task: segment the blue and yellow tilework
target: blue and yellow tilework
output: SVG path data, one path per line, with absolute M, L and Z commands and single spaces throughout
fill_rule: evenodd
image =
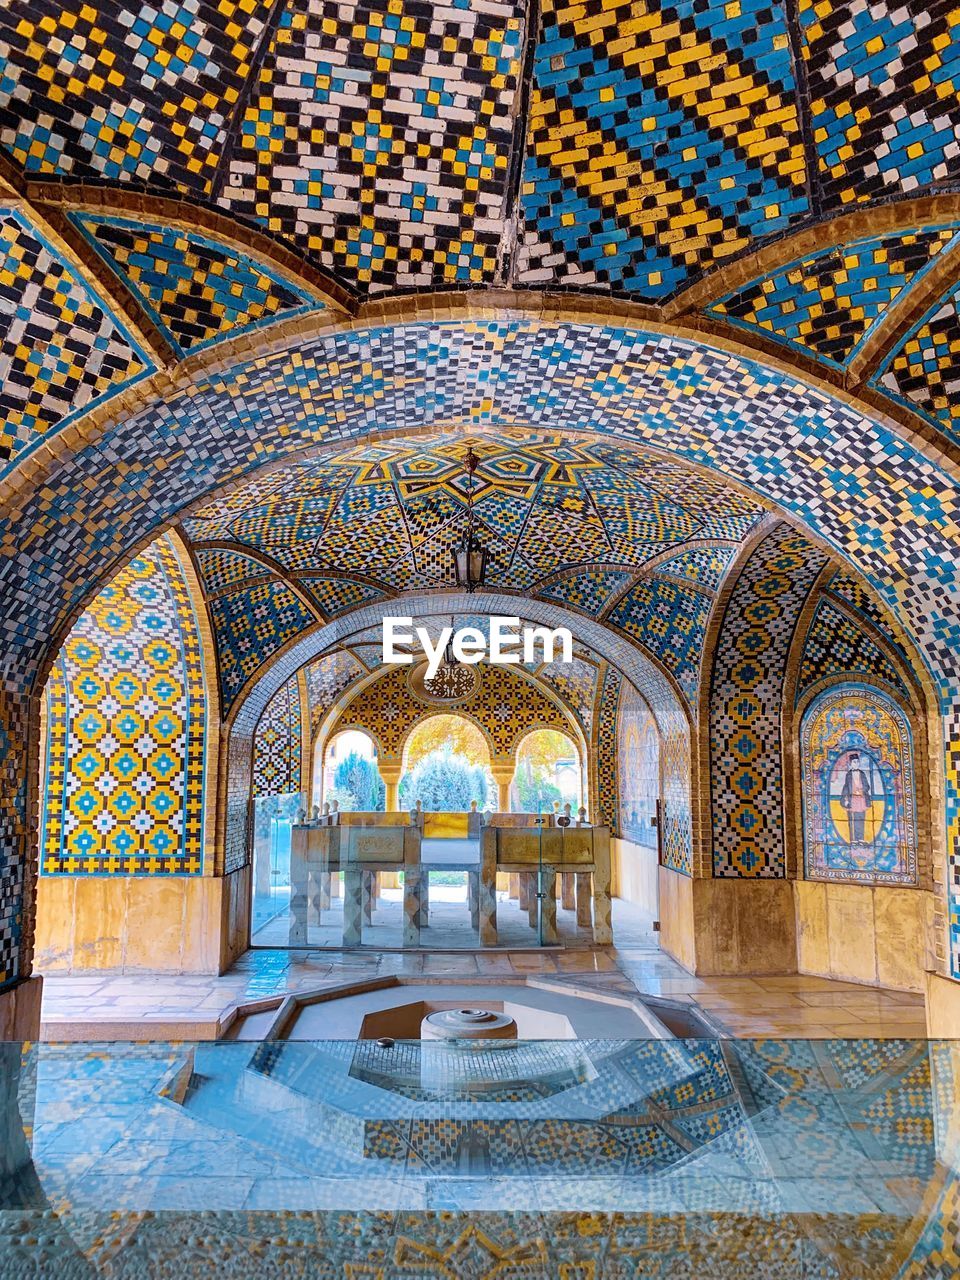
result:
M 957 177 L 960 128 L 960 18 L 950 0 L 885 0 L 865 5 L 856 0 L 799 0 L 797 8 L 801 56 L 810 99 L 809 120 L 816 156 L 818 182 L 825 207 L 835 207 L 914 192 Z
M 240 585 L 260 578 L 272 576 L 272 570 L 260 561 L 229 549 L 196 547 L 195 554 L 205 593 L 211 595 L 220 591 L 234 589 Z
M 960 286 L 952 287 L 910 330 L 885 360 L 871 380 L 874 386 L 899 400 L 937 426 L 954 442 L 960 440 Z
M 164 536 L 135 558 L 104 588 L 73 628 L 54 665 L 47 685 L 41 856 L 41 873 L 76 875 L 199 874 L 203 856 L 206 691 L 198 620 L 176 547 Z
M 754 0 L 721 7 L 684 0 L 671 6 L 606 0 L 588 10 L 563 0 L 549 0 L 541 9 L 541 28 L 535 49 L 526 156 L 520 189 L 524 228 L 519 254 L 518 282 L 529 287 L 557 282 L 572 285 L 605 285 L 643 299 L 660 300 L 707 268 L 744 249 L 757 236 L 785 230 L 809 211 L 805 154 L 787 25 L 782 10 Z
M 349 611 L 364 603 L 383 598 L 384 592 L 374 585 L 346 578 L 309 577 L 303 580 L 312 598 L 326 616 L 333 617 Z
M 57 427 L 150 372 L 153 365 L 93 291 L 62 258 L 41 233 L 18 212 L 0 209 L 0 369 L 3 375 L 0 391 L 0 473 L 22 459 Z
M 367 673 L 365 667 L 352 652 L 340 650 L 317 660 L 306 667 L 306 676 L 311 733 L 315 738 L 323 720 L 350 685 Z
M 591 567 L 538 587 L 537 594 L 546 599 L 555 601 L 562 605 L 580 610 L 592 616 L 598 616 L 609 603 L 613 596 L 630 582 L 631 574 L 627 572 Z
M 71 218 L 92 246 L 139 301 L 180 357 L 252 328 L 321 308 L 323 304 L 271 267 L 249 255 L 200 233 L 128 218 L 77 213 Z
M 713 601 L 712 593 L 697 590 L 655 572 L 640 579 L 614 606 L 604 620 L 624 632 L 651 652 L 673 674 L 690 704 L 695 705 L 707 622 Z
M 259 722 L 254 736 L 253 787 L 252 793 L 254 797 L 278 796 L 302 792 L 302 734 L 299 677 L 295 675 L 286 681 L 268 704 Z
M 39 6 L 31 0 L 10 0 L 0 30 L 0 141 L 28 173 L 155 183 L 165 188 L 210 194 L 228 132 L 265 25 L 265 7 L 256 0 L 160 0 L 154 8 L 123 0 Z
M 315 616 L 286 584 L 277 579 L 271 579 L 216 597 L 210 601 L 210 612 L 216 639 L 224 715 L 228 713 L 245 682 L 295 635 L 316 622 Z
M 709 700 L 709 735 L 714 877 L 786 878 L 786 862 L 783 830 L 780 720 L 789 651 L 800 612 L 827 557 L 786 523 L 780 523 L 757 545 L 741 570 L 727 604 L 713 656 Z
M 708 310 L 746 329 L 782 342 L 843 368 L 858 352 L 880 318 L 904 290 L 916 284 L 942 251 L 959 243 L 956 226 L 867 238 L 827 249 L 791 263 L 723 297 Z
M 496 273 L 504 221 L 522 52 L 523 6 L 498 0 L 480 7 L 460 5 L 438 10 L 419 0 L 397 0 L 380 7 L 307 0 L 287 0 L 242 115 L 220 201 L 233 212 L 255 218 L 274 231 L 290 236 L 351 282 L 370 289 L 493 282 Z
M 805 638 L 796 694 L 798 700 L 815 683 L 832 675 L 874 677 L 889 685 L 909 701 L 910 695 L 899 668 L 867 629 L 823 599 L 818 605 Z

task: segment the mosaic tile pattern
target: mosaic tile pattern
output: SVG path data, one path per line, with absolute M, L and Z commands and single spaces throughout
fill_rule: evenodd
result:
M 210 549 L 197 547 L 195 551 L 196 558 L 205 593 L 211 595 L 223 590 L 227 590 L 254 579 L 273 576 L 271 570 L 258 560 L 227 549 Z
M 906 717 L 897 704 L 874 688 L 846 682 L 821 693 L 805 712 L 800 730 L 803 820 L 804 874 L 807 879 L 875 884 L 918 885 L 916 802 L 912 733 Z
M 29 767 L 27 745 L 30 708 L 26 699 L 18 699 L 0 688 L 0 858 L 0 989 L 16 980 L 23 970 L 20 950 L 23 921 L 26 860 L 17 852 L 28 847 L 27 802 L 26 780 Z
M 299 632 L 315 623 L 314 616 L 286 584 L 274 579 L 213 599 L 209 605 L 217 645 L 224 716 L 228 713 L 246 680 Z
M 4 419 L 0 432 L 0 473 L 19 460 L 57 427 L 151 371 L 153 366 L 100 300 L 20 213 L 0 209 L 0 406 Z
M 655 655 L 674 676 L 691 705 L 696 702 L 706 626 L 713 598 L 655 573 L 640 579 L 614 607 L 606 618 L 607 623 L 620 629 Z
M 885 642 L 904 658 L 909 665 L 905 650 L 894 632 L 889 614 L 877 597 L 858 579 L 842 570 L 838 570 L 828 582 L 827 587 L 830 594 L 840 599 L 846 606 L 862 616 L 867 625 L 879 633 Z
M 619 805 L 618 824 L 621 837 L 651 848 L 657 848 L 657 834 L 654 826 L 660 789 L 660 758 L 659 733 L 649 707 L 628 682 L 624 682 L 618 709 L 617 746 L 618 799 Z
M 909 701 L 910 695 L 898 668 L 866 630 L 826 601 L 821 601 L 818 605 L 805 639 L 797 688 L 797 700 L 820 679 L 839 674 L 878 678 L 898 691 Z
M 594 704 L 596 696 L 598 671 L 594 663 L 575 656 L 571 663 L 554 662 L 542 665 L 536 670 L 537 677 L 551 687 L 575 713 L 588 737 L 591 730 Z
M 312 0 L 288 0 L 241 119 L 221 202 L 235 213 L 247 215 L 293 238 L 350 281 L 373 289 L 492 282 L 496 271 L 504 215 L 523 33 L 523 7 L 499 0 L 478 7 L 454 6 L 436 10 L 421 0 L 403 0 L 385 9 Z
M 340 651 L 326 656 L 307 666 L 306 675 L 311 723 L 311 733 L 315 738 L 323 719 L 350 685 L 366 673 L 363 666 L 351 652 Z
M 210 237 L 172 227 L 125 218 L 76 213 L 71 218 L 114 273 L 129 288 L 181 358 L 227 337 L 275 321 L 322 307 L 300 286 L 292 283 L 273 268 Z
M 691 766 L 691 748 L 688 734 L 674 725 L 662 734 L 661 746 L 662 802 L 661 853 L 663 866 L 689 876 L 693 874 L 692 821 L 690 790 Z
M 253 797 L 283 795 L 302 791 L 302 746 L 301 703 L 298 677 L 293 677 L 284 684 L 271 700 L 259 722 L 254 738 Z
M 731 320 L 741 327 L 778 340 L 842 367 L 857 353 L 874 326 L 905 288 L 909 288 L 956 237 L 957 225 L 948 227 L 865 239 L 824 250 L 751 282 L 713 305 L 708 311 Z
M 714 877 L 786 877 L 783 831 L 780 716 L 787 659 L 799 613 L 826 558 L 819 549 L 784 523 L 780 523 L 760 542 L 742 568 L 725 611 L 715 651 L 710 686 L 710 750 Z
M 14 517 L 0 522 L 0 548 L 9 567 L 0 587 L 4 677 L 11 692 L 30 687 L 49 636 L 124 549 L 117 531 L 154 529 L 187 503 L 254 466 L 265 450 L 302 449 L 327 439 L 362 436 L 389 419 L 413 429 L 457 421 L 478 424 L 522 421 L 552 431 L 591 431 L 606 435 L 615 451 L 651 442 L 686 475 L 685 460 L 732 475 L 773 502 L 782 502 L 860 570 L 915 636 L 941 688 L 949 849 L 960 824 L 960 690 L 955 485 L 947 473 L 903 438 L 780 371 L 762 368 L 729 352 L 696 347 L 684 339 L 610 328 L 516 320 L 507 323 L 419 324 L 340 335 L 302 345 L 296 374 L 285 359 L 266 358 L 209 378 L 133 422 L 116 423 L 59 470 L 53 502 L 49 493 L 24 493 Z M 109 494 L 110 536 L 86 519 L 91 494 Z M 230 450 L 210 457 L 206 422 L 215 415 Z M 953 923 L 954 955 L 960 959 L 960 881 Z M 429 367 L 429 397 L 410 392 Z
M 960 439 L 960 312 L 960 287 L 954 289 L 935 305 L 907 335 L 871 379 L 872 384 L 914 409 L 943 430 L 954 440 Z
M 617 733 L 618 709 L 625 682 L 619 672 L 609 666 L 605 669 L 600 683 L 595 710 L 595 725 L 592 753 L 595 761 L 596 781 L 593 822 L 609 824 L 612 836 L 620 836 L 619 779 L 617 757 L 618 740 Z
M 539 588 L 537 594 L 543 597 L 580 610 L 597 618 L 615 594 L 629 582 L 631 574 L 624 572 L 594 568 L 582 571 Z
M 235 727 L 230 734 L 228 752 L 223 872 L 228 875 L 246 865 L 250 860 L 250 839 L 252 832 L 250 821 L 250 799 L 252 791 L 253 736 L 239 732 Z
M 155 182 L 163 187 L 208 194 L 257 45 L 265 29 L 262 7 L 250 0 L 160 0 L 148 9 L 125 0 L 97 0 L 96 4 L 59 6 L 11 0 L 0 19 L 0 142 L 29 173 Z
M 542 691 L 507 667 L 482 664 L 477 669 L 481 677 L 476 690 L 465 698 L 444 708 L 473 720 L 484 732 L 493 753 L 509 757 L 514 755 L 522 738 L 535 729 L 554 729 L 571 734 L 570 720 Z M 427 706 L 411 693 L 408 682 L 410 666 L 392 666 L 384 669 L 384 674 L 366 688 L 347 706 L 330 733 L 349 727 L 362 727 L 375 735 L 383 755 L 400 757 L 407 737 L 417 723 L 437 713 L 437 706 Z
M 161 538 L 123 569 L 98 596 L 72 630 L 51 673 L 46 692 L 46 734 L 41 841 L 41 873 L 77 875 L 198 874 L 202 869 L 203 848 L 206 697 L 198 620 L 176 551 L 169 539 Z
M 957 14 L 947 0 L 908 0 L 904 3 L 882 0 L 864 7 L 855 0 L 830 0 L 825 4 L 799 0 L 797 8 L 802 56 L 810 97 L 810 121 L 817 158 L 819 183 L 827 207 L 914 192 L 930 184 L 957 178 L 960 151 L 960 104 L 955 93 L 960 65 L 957 53 Z
M 659 301 L 697 274 L 747 246 L 753 237 L 784 230 L 807 212 L 806 164 L 784 11 L 750 0 L 724 10 L 686 0 L 668 7 L 654 2 L 640 14 L 626 0 L 585 11 L 562 0 L 551 0 L 542 7 L 521 192 L 524 227 L 519 253 L 518 281 L 530 287 L 556 281 L 573 285 L 607 285 L 640 298 Z M 693 67 L 710 68 L 706 74 L 690 74 Z
M 685 578 L 713 592 L 717 590 L 729 564 L 735 553 L 735 547 L 701 547 L 686 551 L 658 566 L 658 572 L 671 576 Z
M 335 616 L 348 611 L 363 603 L 383 597 L 383 592 L 376 587 L 368 584 L 343 578 L 311 578 L 305 581 L 312 598 L 327 616 Z

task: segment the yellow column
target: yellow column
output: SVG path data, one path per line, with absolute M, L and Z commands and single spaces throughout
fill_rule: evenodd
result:
M 402 762 L 395 759 L 380 757 L 378 761 L 379 772 L 385 784 L 386 789 L 385 808 L 388 812 L 399 810 L 399 800 L 398 789 L 402 771 Z
M 491 773 L 498 788 L 498 812 L 508 812 L 510 805 L 509 789 L 515 773 L 515 761 L 513 757 L 495 758 L 491 761 Z

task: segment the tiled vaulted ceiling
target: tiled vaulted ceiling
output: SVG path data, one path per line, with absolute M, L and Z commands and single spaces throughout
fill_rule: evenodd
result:
M 442 7 L 418 0 L 349 4 L 323 0 L 161 0 L 147 8 L 124 0 L 10 0 L 0 17 L 0 144 L 32 176 L 143 185 L 217 206 L 296 246 L 360 291 L 459 284 L 600 287 L 659 302 L 711 269 L 767 239 L 847 209 L 951 184 L 960 178 L 957 15 L 949 1 L 799 3 L 607 0 L 585 5 L 546 0 L 533 24 L 528 6 L 512 0 L 481 0 Z
M 487 588 L 543 598 L 600 619 L 645 647 L 669 669 L 691 702 L 696 698 L 703 637 L 714 595 L 737 546 L 764 515 L 763 508 L 729 486 L 652 451 L 505 428 L 468 435 L 461 430 L 344 449 L 260 475 L 186 517 L 182 526 L 193 545 L 217 635 L 224 694 L 229 703 L 269 658 L 315 622 L 343 616 L 364 603 L 381 600 L 389 613 L 398 593 L 455 586 L 451 552 L 466 530 L 468 486 L 463 458 L 471 445 L 481 458 L 472 486 L 478 533 L 488 551 Z

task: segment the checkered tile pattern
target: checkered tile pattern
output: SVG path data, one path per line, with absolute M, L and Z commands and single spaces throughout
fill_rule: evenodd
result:
M 783 831 L 780 717 L 787 658 L 800 612 L 826 558 L 815 546 L 783 522 L 762 540 L 741 570 L 725 611 L 713 659 L 709 707 L 711 787 L 713 826 L 713 870 L 716 877 L 786 877 Z
M 954 288 L 927 313 L 899 344 L 872 379 L 873 385 L 897 398 L 938 426 L 954 441 L 960 440 L 960 288 Z
M 295 239 L 351 282 L 371 289 L 493 282 L 498 266 L 522 52 L 523 8 L 497 0 L 484 5 L 435 8 L 421 0 L 403 0 L 384 8 L 319 0 L 289 0 L 241 118 L 221 202 L 233 212 L 251 217 Z
M 299 632 L 306 629 L 317 619 L 288 586 L 275 578 L 213 599 L 209 604 L 217 646 L 224 715 L 228 712 L 247 679 Z
M 299 792 L 303 789 L 302 776 L 302 738 L 300 693 L 298 677 L 293 677 L 284 684 L 268 705 L 257 727 L 254 740 L 253 783 L 253 797 L 283 795 Z
M 644 299 L 661 300 L 697 274 L 745 248 L 755 236 L 785 230 L 807 213 L 806 165 L 788 35 L 782 9 L 751 0 L 722 8 L 689 0 L 671 5 L 606 3 L 586 11 L 563 0 L 547 0 L 536 50 L 521 203 L 524 220 L 517 277 L 523 285 L 605 285 Z
M 40 868 L 47 875 L 197 874 L 202 870 L 203 842 L 206 698 L 198 619 L 175 547 L 164 537 L 132 561 L 99 594 L 71 632 L 55 664 L 46 689 L 46 744 Z
M 909 699 L 909 693 L 897 666 L 877 643 L 868 631 L 824 600 L 819 604 L 806 636 L 797 686 L 798 699 L 813 685 L 826 677 L 838 674 L 878 678 Z
M 657 657 L 674 676 L 691 705 L 696 705 L 706 626 L 713 599 L 712 595 L 687 587 L 658 573 L 640 579 L 606 616 L 607 623 L 623 631 Z
M 957 244 L 957 225 L 947 227 L 866 239 L 827 249 L 792 263 L 770 275 L 759 278 L 708 308 L 712 313 L 729 319 L 746 330 L 781 341 L 808 355 L 815 355 L 841 368 L 855 355 L 890 305 L 923 274 L 945 248 Z
M 0 141 L 28 172 L 156 183 L 168 188 L 210 194 L 228 130 L 264 27 L 265 7 L 254 0 L 162 0 L 147 6 L 120 0 L 57 4 L 42 0 L 9 0 L 0 22 Z
M 4 418 L 0 430 L 0 473 L 25 456 L 57 427 L 149 372 L 153 366 L 103 304 L 44 239 L 19 213 L 0 210 L 0 409 Z
M 620 835 L 619 781 L 617 759 L 617 731 L 618 709 L 624 683 L 623 677 L 613 667 L 606 667 L 599 688 L 596 706 L 593 746 L 597 782 L 593 821 L 609 824 L 613 835 Z
M 119 279 L 129 288 L 181 357 L 223 339 L 283 318 L 322 308 L 322 304 L 267 265 L 209 237 L 171 227 L 123 218 L 76 214 L 73 221 Z
M 800 0 L 797 7 L 802 61 L 810 95 L 810 122 L 817 159 L 818 181 L 826 206 L 834 207 L 913 192 L 957 177 L 960 167 L 960 60 L 957 53 L 959 17 L 949 0 L 877 0 L 867 5 L 855 0 Z
M 350 652 L 340 651 L 320 659 L 308 666 L 306 672 L 312 735 L 316 735 L 324 718 L 331 710 L 337 701 L 353 682 L 366 674 L 363 664 Z

